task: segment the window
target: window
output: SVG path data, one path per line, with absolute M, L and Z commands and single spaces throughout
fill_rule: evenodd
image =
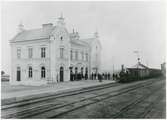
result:
M 71 49 L 70 54 L 70 58 L 72 61 L 73 57 L 73 51 Z
M 41 78 L 45 78 L 45 67 L 43 67 L 45 66 L 41 67 Z
M 21 58 L 21 48 L 17 48 L 17 58 Z
M 86 53 L 86 61 L 88 61 L 88 53 Z
M 31 78 L 32 78 L 32 67 L 30 65 L 28 72 L 28 77 Z
M 61 36 L 60 38 L 62 42 L 63 38 L 63 37 Z
M 17 75 L 16 79 L 17 81 L 21 81 L 21 68 L 19 67 L 17 67 L 17 71 L 16 75 L 17 73 L 16 77 Z
M 60 58 L 64 58 L 64 48 L 60 48 Z
M 75 54 L 75 59 L 78 60 L 78 51 L 76 51 Z
M 33 54 L 33 49 L 32 48 L 28 48 L 28 58 L 32 58 Z
M 43 47 L 41 49 L 41 58 L 45 58 L 45 53 L 46 55 L 45 51 L 46 53 L 46 49 L 47 48 Z

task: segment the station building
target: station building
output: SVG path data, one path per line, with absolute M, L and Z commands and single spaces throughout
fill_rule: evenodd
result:
M 69 81 L 78 80 L 78 74 L 80 79 L 89 79 L 90 73 L 97 73 L 101 68 L 101 42 L 100 44 L 98 33 L 96 32 L 89 38 L 84 39 L 80 38 L 79 33 L 74 31 L 74 29 L 71 33 L 67 30 L 64 19 L 62 16 L 58 18 L 58 20 L 55 26 L 51 23 L 43 24 L 41 28 L 28 30 L 24 29 L 23 23 L 18 26 L 19 31 L 15 37 L 10 40 L 11 50 L 11 77 L 10 84 L 27 84 L 38 85 L 50 83 L 57 82 Z

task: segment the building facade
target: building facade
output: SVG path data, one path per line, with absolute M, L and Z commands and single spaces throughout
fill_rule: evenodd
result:
M 50 83 L 57 82 L 70 81 L 81 79 L 89 79 L 90 73 L 94 73 L 100 71 L 101 57 L 101 45 L 99 39 L 97 31 L 93 36 L 94 37 L 84 39 L 80 38 L 79 33 L 74 31 L 74 29 L 72 33 L 69 33 L 66 27 L 63 17 L 59 17 L 57 23 L 55 26 L 51 23 L 45 24 L 42 25 L 42 28 L 37 29 L 25 30 L 22 24 L 19 25 L 19 31 L 17 35 L 10 41 L 11 49 L 11 61 L 12 65 L 11 72 L 11 81 L 10 79 L 11 84 L 30 84 L 37 85 Z

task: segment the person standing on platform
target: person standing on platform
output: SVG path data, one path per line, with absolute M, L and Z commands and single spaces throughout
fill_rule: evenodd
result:
M 114 81 L 115 79 L 115 74 L 113 72 L 113 76 L 112 77 Z
M 102 77 L 100 73 L 98 73 L 98 78 L 99 82 L 102 82 Z
M 108 73 L 108 80 L 110 80 L 110 73 Z

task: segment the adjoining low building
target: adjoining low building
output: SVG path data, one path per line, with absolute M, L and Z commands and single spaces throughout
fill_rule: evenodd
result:
M 93 73 L 100 71 L 101 61 L 101 44 L 99 40 L 98 32 L 95 32 L 93 36 L 89 38 L 84 39 L 80 38 L 79 33 L 73 30 L 70 34 L 65 25 L 63 16 L 59 17 L 56 25 L 55 26 L 51 23 L 45 24 L 42 25 L 42 28 L 26 30 L 22 24 L 19 25 L 19 31 L 17 35 L 10 41 L 11 49 L 11 57 L 12 55 L 11 62 L 11 83 L 14 84 L 37 84 L 37 85 L 55 82 L 60 82 L 74 80 L 78 79 L 78 75 L 87 78 Z
M 137 64 L 129 68 L 126 69 L 131 73 L 129 74 L 133 77 L 137 77 L 141 78 L 148 77 L 150 74 L 149 67 L 148 67 L 144 65 L 139 62 Z

